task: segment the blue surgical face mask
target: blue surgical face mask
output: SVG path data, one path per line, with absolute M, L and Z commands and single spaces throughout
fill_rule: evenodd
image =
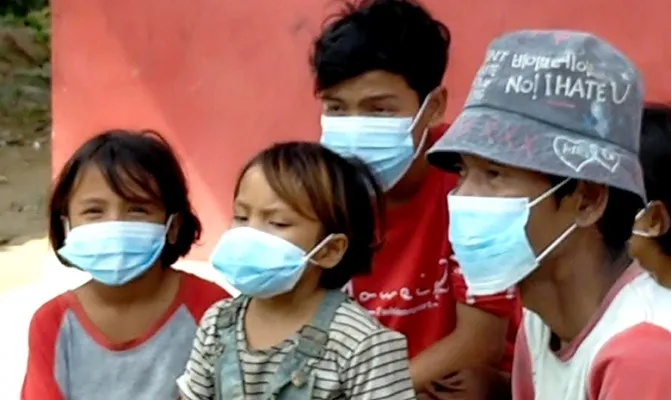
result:
M 418 121 L 423 114 L 428 102 L 429 96 L 427 96 L 415 117 L 328 116 L 322 114 L 321 121 L 322 133 L 320 141 L 322 145 L 344 157 L 356 156 L 367 164 L 375 173 L 384 190 L 389 190 L 404 176 L 423 147 L 429 130 L 424 130 L 419 145 L 415 148 L 412 134 Z
M 567 179 L 531 201 L 527 198 L 474 197 L 468 196 L 448 195 L 449 225 L 449 239 L 454 253 L 469 290 L 469 294 L 482 296 L 500 293 L 515 287 L 518 283 L 536 269 L 541 261 L 577 228 L 574 223 L 537 256 L 527 239 L 526 228 L 530 214 L 530 209 L 544 200 L 569 180 Z
M 253 297 L 266 298 L 289 292 L 294 289 L 314 254 L 332 239 L 331 234 L 323 240 L 308 253 L 292 243 L 277 236 L 248 227 L 236 227 L 225 232 L 217 244 L 211 256 L 211 262 L 214 266 L 232 286 L 239 290 L 241 294 Z
M 143 274 L 155 264 L 161 254 L 166 242 L 166 234 L 172 219 L 172 215 L 166 225 L 146 222 L 124 221 L 112 221 L 93 223 L 78 226 L 68 231 L 64 246 L 57 251 L 60 256 L 71 264 L 91 274 L 93 280 L 108 286 L 121 286 L 137 278 Z

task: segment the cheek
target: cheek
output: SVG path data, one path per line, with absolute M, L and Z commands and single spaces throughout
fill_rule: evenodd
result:
M 664 271 L 664 266 L 659 264 L 658 259 L 656 256 L 657 249 L 655 245 L 651 243 L 648 239 L 637 237 L 632 237 L 629 241 L 629 255 L 638 262 L 643 269 L 649 272 L 654 276 L 657 276 Z
M 635 236 L 632 236 L 628 241 L 628 254 L 633 258 L 639 258 L 642 249 L 641 248 L 642 244 L 639 238 Z
M 561 214 L 551 209 L 555 206 L 551 203 L 548 208 L 544 202 L 532 210 L 527 228 L 527 235 L 534 252 L 538 255 L 549 246 L 570 226 L 570 222 L 563 218 Z
M 299 228 L 285 229 L 277 235 L 285 239 L 304 250 L 307 253 L 311 251 L 317 244 L 320 239 L 319 236 L 319 229 L 313 229 L 310 227 L 303 226 Z

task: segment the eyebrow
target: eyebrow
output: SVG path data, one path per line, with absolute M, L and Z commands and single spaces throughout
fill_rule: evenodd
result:
M 375 94 L 368 96 L 366 96 L 360 101 L 365 102 L 382 101 L 384 100 L 395 99 L 399 97 L 394 94 L 388 93 L 383 93 L 379 94 Z M 332 95 L 325 94 L 320 96 L 321 100 L 329 101 L 333 101 L 344 102 L 344 100 L 340 98 L 336 97 Z
M 295 211 L 288 207 L 278 206 L 271 206 L 260 209 L 265 214 L 274 214 L 280 212 L 293 212 Z M 236 199 L 234 202 L 234 207 L 239 207 L 248 210 L 252 207 L 248 203 Z
M 392 94 L 375 94 L 375 95 L 364 97 L 363 101 L 379 101 L 392 99 L 396 99 L 397 97 L 396 95 Z
M 101 198 L 97 197 L 85 197 L 78 200 L 78 203 L 98 204 L 102 204 L 107 203 L 107 201 Z
M 102 205 L 110 203 L 109 201 L 103 198 L 99 197 L 92 196 L 90 197 L 85 197 L 77 201 L 77 203 L 87 205 Z M 157 203 L 151 199 L 147 198 L 137 198 L 129 199 L 124 197 L 120 197 L 127 203 L 148 206 L 156 205 Z

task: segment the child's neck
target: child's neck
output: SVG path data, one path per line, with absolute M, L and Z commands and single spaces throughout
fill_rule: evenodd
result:
M 119 307 L 132 306 L 138 303 L 148 302 L 155 298 L 162 290 L 167 279 L 174 278 L 176 275 L 172 269 L 163 267 L 159 265 L 156 265 L 151 268 L 142 276 L 135 280 L 120 287 L 111 287 L 94 282 L 91 288 L 93 293 L 97 300 L 109 306 Z
M 277 320 L 290 320 L 300 318 L 308 314 L 310 318 L 314 315 L 326 292 L 323 288 L 311 288 L 308 290 L 302 290 L 298 288 L 291 292 L 266 299 L 260 299 L 256 298 L 252 299 L 250 306 L 254 308 L 254 312 L 259 316 L 270 322 Z
M 252 299 L 245 314 L 244 323 L 248 346 L 253 349 L 262 349 L 274 346 L 289 338 L 312 320 L 320 305 L 326 293 L 326 289 L 318 288 L 298 287 L 292 292 L 267 299 Z

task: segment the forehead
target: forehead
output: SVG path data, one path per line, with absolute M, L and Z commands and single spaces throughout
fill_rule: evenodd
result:
M 97 194 L 99 195 L 106 194 L 113 192 L 110 187 L 101 170 L 96 165 L 87 165 L 80 170 L 75 180 L 71 193 L 72 198 L 86 197 Z
M 139 200 L 148 201 L 151 197 L 146 188 L 129 177 L 127 173 L 121 170 L 115 174 L 117 188 L 112 187 L 110 183 L 99 167 L 93 164 L 90 164 L 83 167 L 79 172 L 76 178 L 69 196 L 73 200 L 85 200 L 93 198 L 98 199 L 117 199 L 129 200 L 124 197 L 132 198 Z M 124 195 L 123 197 L 116 191 L 122 191 Z
M 257 209 L 275 211 L 292 211 L 293 209 L 273 190 L 266 177 L 261 166 L 253 165 L 242 175 L 235 200 L 236 205 L 243 206 L 252 209 Z
M 392 73 L 380 70 L 376 70 L 357 76 L 325 90 L 319 93 L 319 97 L 325 100 L 337 100 L 349 102 L 357 102 L 369 99 L 378 99 L 391 98 L 405 101 L 418 103 L 418 96 L 408 85 L 403 77 Z

